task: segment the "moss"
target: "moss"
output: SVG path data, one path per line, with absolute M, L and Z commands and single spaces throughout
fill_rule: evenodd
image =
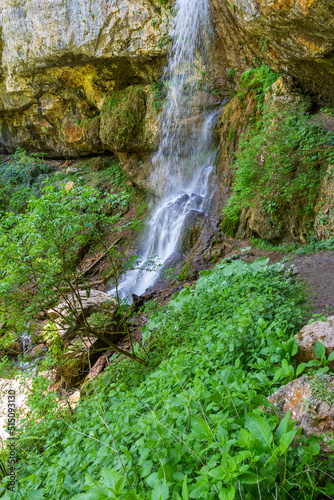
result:
M 234 142 L 236 138 L 237 133 L 236 130 L 232 129 L 230 129 L 229 134 L 228 141 L 230 142 Z
M 139 148 L 142 149 L 146 146 L 142 144 L 141 145 L 144 125 L 144 120 L 146 112 L 146 102 L 145 93 L 142 86 L 131 86 L 124 90 L 113 95 L 101 112 L 100 133 L 101 140 L 105 144 L 112 150 L 122 152 L 133 151 Z
M 232 219 L 228 217 L 226 217 L 223 221 L 221 227 L 222 233 L 228 236 L 233 237 L 234 237 L 239 225 L 239 219 Z
M 180 273 L 177 277 L 178 282 L 187 280 L 190 275 L 190 265 L 191 265 L 190 261 L 185 264 L 185 265 L 182 269 Z

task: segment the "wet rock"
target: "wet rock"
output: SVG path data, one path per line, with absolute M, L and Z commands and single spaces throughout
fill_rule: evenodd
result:
M 0 152 L 11 152 L 20 146 L 28 150 L 43 151 L 59 157 L 70 156 L 77 157 L 104 152 L 105 148 L 99 136 L 100 128 L 99 114 L 106 102 L 113 100 L 119 91 L 134 84 L 141 83 L 145 85 L 158 80 L 168 48 L 169 18 L 170 5 L 153 0 L 121 0 L 114 2 L 103 0 L 54 0 L 40 9 L 38 0 L 27 0 L 18 6 L 11 0 L 3 0 L 0 6 L 0 55 L 2 80 L 0 84 Z
M 296 426 L 301 427 L 306 435 L 310 435 L 315 434 L 319 436 L 324 433 L 329 433 L 333 436 L 334 428 L 334 376 L 322 375 L 317 375 L 314 377 L 308 377 L 304 376 L 292 381 L 270 396 L 269 399 L 279 413 L 282 418 L 289 411 L 292 419 L 296 421 Z
M 146 111 L 145 93 L 141 86 L 130 87 L 124 91 L 120 92 L 111 106 L 107 104 L 100 114 L 100 137 L 102 142 L 109 150 L 123 152 L 135 151 L 145 149 L 143 130 Z
M 90 170 L 95 171 L 101 171 L 107 169 L 109 165 L 107 160 L 103 157 L 99 156 L 90 161 L 89 166 Z
M 44 344 L 39 344 L 35 346 L 29 351 L 24 355 L 24 361 L 30 361 L 34 359 L 43 355 L 47 350 L 47 346 Z
M 314 346 L 316 342 L 321 342 L 325 347 L 327 356 L 334 351 L 334 316 L 330 316 L 326 322 L 320 321 L 315 322 L 309 325 L 304 326 L 302 330 L 294 336 L 298 345 L 298 351 L 296 355 L 297 362 L 306 362 L 317 359 L 314 353 Z
M 225 250 L 225 245 L 222 245 L 222 246 L 211 248 L 205 253 L 204 258 L 207 261 L 216 260 L 224 256 Z
M 15 341 L 6 346 L 5 350 L 4 348 L 4 353 L 9 355 L 12 356 L 16 356 L 22 353 L 23 352 L 23 348 L 22 341 Z
M 177 252 L 184 254 L 190 251 L 194 247 L 201 235 L 206 219 L 205 215 L 203 213 L 196 210 L 191 210 L 186 217 L 184 221 L 182 229 L 177 247 Z M 197 201 L 200 205 L 202 198 L 199 200 L 194 199 L 195 203 Z

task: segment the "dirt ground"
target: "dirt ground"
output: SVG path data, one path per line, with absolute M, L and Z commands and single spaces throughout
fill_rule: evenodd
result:
M 286 267 L 294 265 L 294 275 L 299 277 L 306 287 L 307 300 L 310 308 L 308 315 L 317 314 L 322 314 L 326 316 L 334 315 L 334 251 L 322 251 L 313 254 L 301 255 L 295 254 L 292 259 L 286 262 Z M 268 252 L 252 248 L 249 252 L 245 252 L 245 256 L 239 256 L 246 262 L 250 262 L 261 256 L 267 256 L 272 264 L 284 259 L 287 255 L 280 252 Z M 240 244 L 240 248 L 245 248 L 251 243 L 247 241 Z
M 334 251 L 322 251 L 317 253 L 299 256 L 295 255 L 291 262 L 299 273 L 300 278 L 306 285 L 306 289 L 311 308 L 311 313 L 323 314 L 326 316 L 334 314 Z

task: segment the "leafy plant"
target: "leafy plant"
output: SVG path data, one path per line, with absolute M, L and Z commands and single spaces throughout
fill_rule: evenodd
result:
M 43 420 L 26 419 L 20 435 L 19 450 L 18 490 L 24 496 L 33 491 L 45 498 L 86 500 L 95 498 L 146 499 L 253 499 L 273 497 L 283 499 L 319 498 L 326 491 L 322 481 L 332 472 L 330 463 L 319 468 L 320 445 L 317 438 L 298 437 L 298 446 L 291 446 L 297 431 L 288 413 L 281 422 L 275 412 L 265 412 L 262 408 L 272 406 L 266 397 L 278 388 L 281 381 L 275 380 L 278 365 L 286 361 L 289 365 L 296 346 L 292 339 L 294 329 L 300 327 L 303 312 L 300 302 L 300 287 L 279 265 L 269 266 L 267 259 L 261 259 L 248 266 L 242 261 L 223 262 L 211 271 L 203 271 L 195 288 L 188 288 L 175 295 L 167 307 L 149 306 L 150 319 L 143 330 L 143 341 L 150 352 L 148 366 L 133 365 L 127 360 L 110 365 L 101 377 L 95 380 L 75 411 L 57 418 L 50 412 L 45 413 Z M 4 479 L 0 492 L 7 486 Z
M 226 216 L 223 229 L 231 235 L 237 226 L 242 209 L 257 205 L 261 213 L 267 214 L 268 224 L 278 229 L 282 228 L 285 219 L 289 213 L 306 221 L 312 221 L 314 207 L 317 199 L 321 179 L 334 158 L 334 135 L 326 132 L 314 123 L 301 102 L 292 106 L 272 110 L 270 101 L 264 105 L 264 96 L 273 80 L 273 73 L 263 67 L 258 70 L 249 70 L 244 74 L 238 94 L 240 99 L 252 90 L 256 90 L 258 103 L 257 112 L 254 116 L 253 124 L 240 138 L 236 161 L 233 166 L 235 170 L 235 180 L 232 194 L 223 211 Z
M 0 230 L 1 267 L 0 286 L 1 311 L 6 318 L 7 323 L 17 331 L 24 331 L 39 312 L 54 309 L 59 302 L 64 302 L 67 313 L 57 310 L 58 318 L 54 320 L 60 328 L 64 321 L 81 335 L 100 339 L 115 350 L 140 362 L 143 362 L 134 352 L 128 353 L 115 345 L 107 334 L 103 334 L 89 323 L 83 312 L 82 292 L 89 297 L 90 287 L 79 265 L 81 251 L 94 242 L 106 247 L 103 239 L 104 229 L 117 236 L 124 227 L 119 223 L 122 212 L 127 207 L 127 196 L 112 194 L 103 199 L 98 191 L 88 188 L 73 188 L 70 193 L 59 191 L 54 187 L 50 186 L 45 189 L 42 197 L 30 200 L 27 213 L 18 215 L 10 214 L 1 221 Z M 112 245 L 104 249 L 110 264 L 111 273 L 116 283 L 124 261 Z M 129 220 L 126 228 L 137 226 L 137 222 Z M 122 320 L 125 333 L 129 333 L 124 316 Z M 105 212 L 119 210 L 116 215 L 107 216 Z M 117 295 L 119 312 L 122 312 L 122 305 Z
M 40 194 L 43 180 L 52 172 L 53 168 L 43 160 L 43 154 L 39 153 L 28 154 L 24 149 L 18 149 L 12 156 L 0 161 L 0 214 L 4 214 L 7 210 L 17 213 L 24 211 L 31 196 L 33 195 L 37 196 Z

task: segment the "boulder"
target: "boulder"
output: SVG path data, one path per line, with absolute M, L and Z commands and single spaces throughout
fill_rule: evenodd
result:
M 326 356 L 328 357 L 330 353 L 334 351 L 334 316 L 330 316 L 326 322 L 321 321 L 317 321 L 311 324 L 304 326 L 302 330 L 294 336 L 298 345 L 298 351 L 296 355 L 296 358 L 299 363 L 317 359 L 314 353 L 314 346 L 316 342 L 320 342 L 325 346 L 326 352 Z
M 60 337 L 63 341 L 72 340 L 75 336 L 75 330 L 80 327 L 80 320 L 83 316 L 88 319 L 92 314 L 103 311 L 107 313 L 109 317 L 114 316 L 116 312 L 116 301 L 107 294 L 98 290 L 91 290 L 88 297 L 85 291 L 79 291 L 80 301 L 79 303 L 78 297 L 71 295 L 68 296 L 68 302 L 62 302 L 56 307 L 48 311 L 48 315 L 55 323 Z
M 68 302 L 64 302 L 47 312 L 52 319 L 44 328 L 45 333 L 44 339 L 49 348 L 59 358 L 59 364 L 57 368 L 57 373 L 68 387 L 76 387 L 88 373 L 91 365 L 93 373 L 98 372 L 99 367 L 103 368 L 101 350 L 106 348 L 109 342 L 116 343 L 124 333 L 122 326 L 119 322 L 116 313 L 117 308 L 115 299 L 103 292 L 96 290 L 91 290 L 89 297 L 81 290 L 80 295 L 81 306 L 77 297 L 69 295 Z M 84 316 L 93 333 L 87 332 L 81 323 Z M 98 366 L 93 365 L 101 358 Z
M 24 361 L 32 361 L 32 360 L 41 356 L 47 351 L 47 346 L 44 344 L 38 344 L 36 345 L 24 355 Z
M 292 419 L 296 421 L 296 426 L 301 427 L 306 435 L 310 435 L 314 434 L 318 435 L 329 433 L 333 436 L 334 428 L 334 376 L 331 376 L 327 375 L 316 375 L 312 377 L 303 376 L 290 382 L 269 397 L 269 399 L 276 409 L 282 418 L 289 411 Z
M 75 187 L 75 185 L 73 181 L 68 181 L 70 182 L 67 182 L 65 186 L 64 187 L 64 188 L 67 194 L 68 193 Z

